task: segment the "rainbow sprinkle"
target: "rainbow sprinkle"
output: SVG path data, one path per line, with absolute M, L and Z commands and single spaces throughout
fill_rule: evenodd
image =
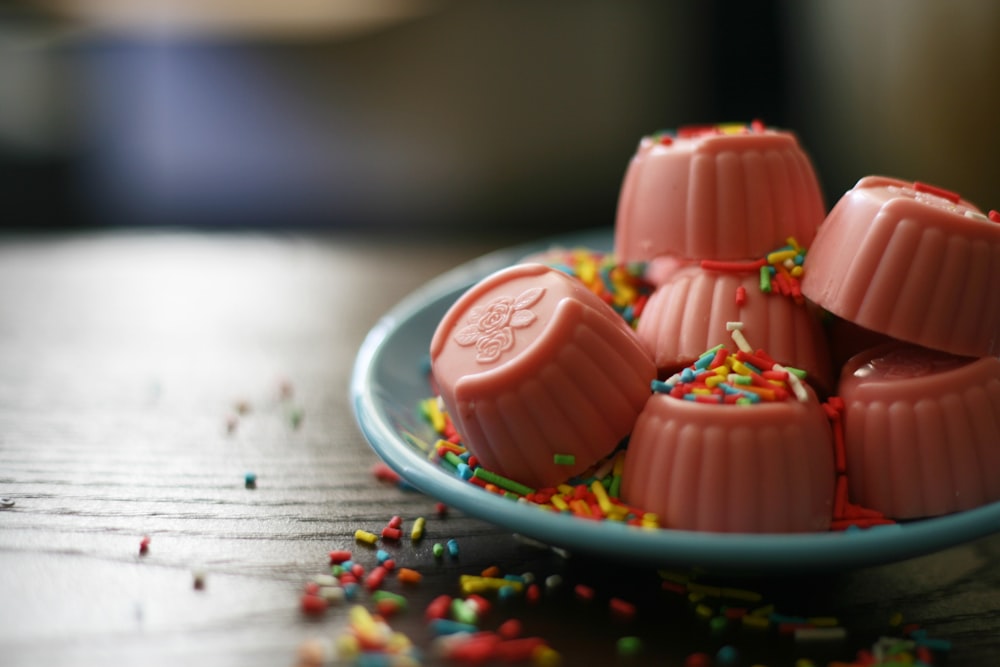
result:
M 810 397 L 802 382 L 806 376 L 803 371 L 782 366 L 761 350 L 753 351 L 741 332 L 742 324 L 730 322 L 731 334 L 738 349 L 732 353 L 723 343 L 705 351 L 694 363 L 665 381 L 653 380 L 651 386 L 653 392 L 667 394 L 679 399 L 712 404 L 737 405 L 752 405 L 764 402 L 780 402 L 795 399 L 803 402 L 808 401 Z
M 804 274 L 804 265 L 807 249 L 799 244 L 794 237 L 788 237 L 784 245 L 768 253 L 764 257 L 751 261 L 702 260 L 700 266 L 707 270 L 743 273 L 751 273 L 755 272 L 759 274 L 759 288 L 762 293 L 777 294 L 791 298 L 797 303 L 804 303 L 800 282 Z
M 633 329 L 637 324 L 638 320 L 654 287 L 645 277 L 646 263 L 619 263 L 612 254 L 581 248 L 571 250 L 553 249 L 534 260 L 561 271 L 581 281 L 584 285 L 612 307 Z

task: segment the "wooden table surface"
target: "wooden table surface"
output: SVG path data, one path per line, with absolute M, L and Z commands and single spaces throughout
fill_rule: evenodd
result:
M 365 568 L 375 565 L 375 552 L 355 544 L 354 530 L 380 531 L 391 516 L 427 517 L 427 539 L 384 546 L 399 564 L 422 572 L 421 584 L 406 589 L 391 576 L 384 588 L 407 595 L 409 607 L 389 622 L 424 651 L 422 665 L 448 664 L 435 656 L 422 609 L 438 594 L 458 595 L 458 577 L 496 565 L 505 573 L 533 573 L 537 582 L 558 574 L 564 584 L 544 593 L 535 605 L 519 598 L 498 604 L 480 622 L 489 631 L 508 618 L 520 618 L 526 635 L 542 637 L 570 665 L 684 665 L 689 654 L 734 647 L 742 665 L 794 665 L 849 660 L 884 634 L 899 633 L 893 614 L 952 644 L 950 653 L 936 653 L 936 665 L 1000 665 L 1000 535 L 902 563 L 828 576 L 698 580 L 752 589 L 786 615 L 834 616 L 847 631 L 845 640 L 803 643 L 773 628 L 715 627 L 686 597 L 662 589 L 659 572 L 547 550 L 454 510 L 439 519 L 433 499 L 375 479 L 371 470 L 377 459 L 360 434 L 349 406 L 348 381 L 357 348 L 380 315 L 423 281 L 498 245 L 500 241 L 419 243 L 363 237 L 111 232 L 0 239 L 0 495 L 14 505 L 0 509 L 0 665 L 296 665 L 301 645 L 329 646 L 347 630 L 349 605 L 334 606 L 318 618 L 300 612 L 300 591 L 313 576 L 329 573 L 329 551 L 350 548 Z M 607 602 L 615 596 L 637 605 L 632 621 L 611 615 Z M 435 559 L 431 544 L 452 538 L 460 544 L 460 557 Z M 643 642 L 640 655 L 619 656 L 618 640 L 631 635 Z M 577 583 L 594 589 L 593 601 L 580 601 L 572 591 Z M 370 595 L 362 592 L 355 602 L 372 609 Z M 246 489 L 245 474 L 257 475 L 256 489 Z M 329 654 L 327 664 L 355 664 Z M 139 554 L 142 536 L 150 537 L 148 552 Z M 203 590 L 193 586 L 197 573 L 205 577 Z M 708 598 L 714 616 L 722 607 Z

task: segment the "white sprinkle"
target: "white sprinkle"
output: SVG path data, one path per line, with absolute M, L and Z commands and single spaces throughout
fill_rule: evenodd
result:
M 964 214 L 967 217 L 986 222 L 989 222 L 989 217 L 979 212 L 971 210 L 966 210 Z
M 744 336 L 739 328 L 731 329 L 731 335 L 734 342 L 739 350 L 749 354 L 753 354 L 753 349 Z
M 742 321 L 726 321 L 726 330 L 729 331 L 739 330 L 743 328 L 744 325 Z
M 788 386 L 792 388 L 792 392 L 798 400 L 805 404 L 809 399 L 809 393 L 802 385 L 802 380 L 799 379 L 799 376 L 789 370 L 780 364 L 776 364 L 770 367 L 777 371 L 783 371 L 788 373 Z

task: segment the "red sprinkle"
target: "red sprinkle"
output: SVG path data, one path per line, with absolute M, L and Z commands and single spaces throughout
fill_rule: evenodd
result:
M 700 263 L 702 269 L 723 272 L 744 272 L 751 273 L 759 271 L 760 267 L 764 266 L 767 263 L 765 258 L 747 262 L 703 259 Z
M 447 595 L 440 595 L 432 600 L 425 609 L 425 617 L 429 620 L 446 618 L 449 614 L 452 598 Z
M 401 480 L 400 476 L 387 465 L 383 462 L 377 462 L 372 467 L 372 473 L 377 479 L 384 482 L 397 483 Z
M 388 618 L 394 615 L 400 611 L 401 607 L 397 601 L 390 598 L 385 598 L 376 602 L 375 608 L 378 614 L 384 618 Z
M 711 667 L 713 660 L 707 653 L 693 653 L 687 657 L 684 663 L 684 667 Z
M 442 502 L 437 502 L 435 505 L 435 510 L 437 515 L 442 518 L 446 516 L 448 512 L 447 506 Z
M 529 603 L 533 604 L 537 603 L 540 598 L 540 589 L 537 584 L 531 583 L 526 590 L 525 595 L 526 598 Z
M 401 517 L 395 514 L 388 523 L 388 526 L 394 528 L 401 528 L 403 521 Z
M 537 649 L 547 644 L 543 639 L 536 637 L 526 637 L 528 638 L 511 639 L 501 642 L 494 647 L 493 656 L 499 660 L 505 662 L 525 662 L 530 660 Z
M 382 529 L 381 534 L 382 539 L 399 540 L 402 536 L 402 532 L 399 528 L 395 528 L 390 526 L 387 526 Z
M 513 639 L 519 637 L 522 632 L 522 625 L 520 621 L 516 619 L 509 619 L 500 625 L 497 629 L 497 633 L 502 637 L 506 639 Z
M 634 604 L 619 598 L 611 598 L 609 601 L 609 608 L 614 616 L 623 620 L 631 620 L 636 615 L 636 608 Z
M 590 587 L 583 584 L 578 584 L 574 587 L 574 591 L 577 597 L 582 600 L 589 601 L 594 598 L 594 590 Z
M 994 222 L 1000 223 L 1000 211 L 994 210 L 990 210 L 988 214 L 989 219 Z
M 960 202 L 961 196 L 954 192 L 935 186 L 920 182 L 914 182 L 914 190 L 918 192 L 927 193 L 944 198 L 956 204 Z
M 735 301 L 737 306 L 744 306 L 747 300 L 746 291 L 744 285 L 739 285 L 736 290 L 736 294 Z
M 339 564 L 351 560 L 352 556 L 351 552 L 346 550 L 335 550 L 329 552 L 330 564 Z
M 311 616 L 318 616 L 323 614 L 327 608 L 327 602 L 322 596 L 307 593 L 302 595 L 300 602 L 301 611 L 305 614 Z
M 143 555 L 147 553 L 152 539 L 148 536 L 143 536 L 140 541 L 139 549 L 139 553 Z

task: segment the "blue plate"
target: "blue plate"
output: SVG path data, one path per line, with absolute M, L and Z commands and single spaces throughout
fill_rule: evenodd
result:
M 530 254 L 558 246 L 610 251 L 612 230 L 602 229 L 557 237 L 537 243 L 496 252 L 458 267 L 428 283 L 390 310 L 369 333 L 356 358 L 351 385 L 351 396 L 355 416 L 366 439 L 381 458 L 415 488 L 459 510 L 525 536 L 574 552 L 659 567 L 701 567 L 713 571 L 746 574 L 773 574 L 847 570 L 908 559 L 979 538 L 1000 530 L 1000 502 L 948 516 L 863 530 L 786 535 L 770 534 L 726 534 L 663 529 L 644 530 L 613 522 L 592 522 L 504 499 L 465 482 L 427 459 L 426 454 L 407 440 L 407 433 L 430 443 L 437 437 L 416 411 L 418 403 L 430 395 L 425 366 L 430 340 L 445 311 L 466 289 L 490 273 L 515 263 Z

